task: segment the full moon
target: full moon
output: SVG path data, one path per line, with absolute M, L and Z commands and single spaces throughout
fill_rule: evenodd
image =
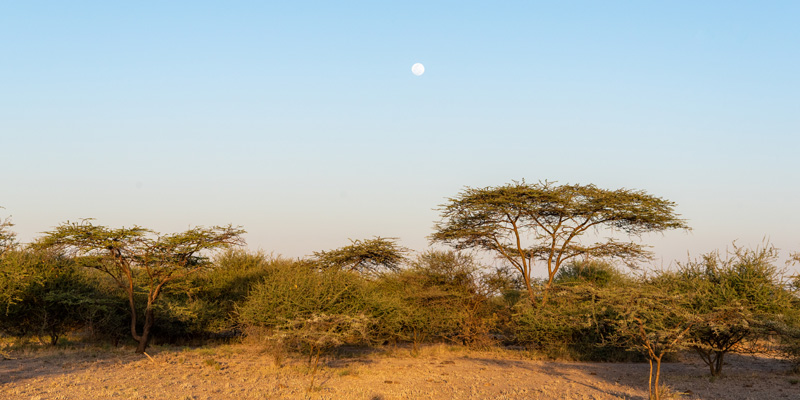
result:
M 415 63 L 414 65 L 413 63 L 411 70 L 414 75 L 418 76 L 422 75 L 425 71 L 425 68 L 423 64 L 419 63 Z

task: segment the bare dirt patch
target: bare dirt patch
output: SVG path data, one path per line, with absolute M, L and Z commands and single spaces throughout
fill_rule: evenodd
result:
M 14 359 L 0 361 L 0 399 L 52 399 L 75 400 L 124 399 L 369 399 L 646 399 L 647 364 L 623 363 L 588 363 L 526 360 L 520 353 L 505 351 L 480 352 L 445 346 L 434 346 L 424 349 L 418 357 L 403 349 L 384 349 L 372 353 L 327 359 L 313 378 L 305 359 L 289 358 L 277 367 L 273 356 L 248 346 L 235 345 L 201 348 L 154 347 L 149 353 L 152 358 L 133 354 L 132 348 L 17 351 L 10 354 Z M 665 364 L 662 376 L 672 392 L 672 398 L 691 399 L 800 399 L 800 376 L 789 374 L 790 366 L 779 358 L 752 356 L 730 356 L 722 378 L 711 380 L 704 364 L 688 353 L 682 362 Z

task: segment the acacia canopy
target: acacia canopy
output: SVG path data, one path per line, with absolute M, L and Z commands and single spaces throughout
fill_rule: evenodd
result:
M 46 233 L 34 246 L 59 250 L 63 254 L 80 259 L 86 266 L 98 269 L 109 275 L 127 294 L 131 313 L 131 334 L 139 343 L 136 351 L 143 354 L 149 342 L 151 329 L 154 323 L 153 306 L 166 284 L 183 278 L 199 270 L 209 263 L 204 251 L 245 244 L 241 236 L 245 231 L 231 226 L 199 227 L 180 233 L 161 235 L 147 229 L 138 227 L 114 229 L 92 224 L 89 219 L 78 223 L 65 223 Z M 135 298 L 140 286 L 147 292 L 144 324 L 140 334 L 137 325 L 137 313 Z
M 609 190 L 590 185 L 558 185 L 548 181 L 531 184 L 522 181 L 495 187 L 465 189 L 440 208 L 442 219 L 436 226 L 430 241 L 447 244 L 459 250 L 478 249 L 492 252 L 509 263 L 521 274 L 531 301 L 535 303 L 535 293 L 532 281 L 532 266 L 539 261 L 547 266 L 548 280 L 544 287 L 543 304 L 547 299 L 547 291 L 560 267 L 564 262 L 580 256 L 588 258 L 619 258 L 631 261 L 649 258 L 650 254 L 644 245 L 630 241 L 619 241 L 612 237 L 602 238 L 601 233 L 621 232 L 629 237 L 672 229 L 688 229 L 686 223 L 675 214 L 673 202 L 650 195 L 643 191 L 626 189 Z M 596 233 L 594 243 L 585 243 L 580 239 L 590 230 Z
M 405 248 L 398 245 L 396 238 L 388 238 L 376 237 L 372 239 L 358 240 L 352 240 L 350 245 L 327 251 L 314 252 L 314 258 L 324 267 L 358 272 L 364 274 L 378 274 L 383 270 L 396 271 L 407 260 L 405 254 L 409 251 Z

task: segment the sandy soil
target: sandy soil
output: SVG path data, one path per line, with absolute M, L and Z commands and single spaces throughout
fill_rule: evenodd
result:
M 447 346 L 431 346 L 414 358 L 408 350 L 392 349 L 325 360 L 313 378 L 306 359 L 285 359 L 278 367 L 273 356 L 244 345 L 202 348 L 155 347 L 148 352 L 152 359 L 132 353 L 132 348 L 102 349 L 16 351 L 10 354 L 14 359 L 0 361 L 0 399 L 42 400 L 47 399 L 79 400 L 118 399 L 368 399 L 646 399 L 647 364 L 554 362 L 529 360 L 511 351 L 476 352 Z M 711 381 L 704 365 L 689 353 L 682 362 L 665 364 L 662 377 L 671 390 L 671 398 L 690 399 L 800 399 L 800 376 L 788 373 L 790 366 L 777 358 L 733 355 L 729 359 L 722 378 Z

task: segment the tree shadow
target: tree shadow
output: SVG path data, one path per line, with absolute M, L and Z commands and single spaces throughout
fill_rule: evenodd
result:
M 613 373 L 609 372 L 611 366 L 623 364 L 627 366 L 638 365 L 647 368 L 647 364 L 625 363 L 613 364 L 609 363 L 605 364 L 591 363 L 563 362 L 547 361 L 535 362 L 524 360 L 508 360 L 489 358 L 470 358 L 469 360 L 488 367 L 495 368 L 522 370 L 537 374 L 547 375 L 562 381 L 585 387 L 601 394 L 621 399 L 643 399 L 647 397 L 632 396 L 624 391 L 605 388 L 591 382 L 590 380 L 599 379 L 605 381 L 609 384 L 621 384 L 620 378 L 614 378 Z M 587 376 L 587 381 L 583 381 L 573 378 L 577 370 L 578 374 Z M 631 388 L 638 388 L 637 382 L 624 382 L 625 385 Z
M 11 384 L 18 384 L 25 381 L 39 379 L 49 376 L 68 375 L 82 372 L 89 369 L 96 369 L 106 366 L 117 366 L 141 361 L 147 357 L 133 352 L 133 348 L 128 348 L 112 350 L 87 348 L 79 349 L 50 348 L 40 348 L 14 351 L 10 352 L 11 359 L 0 360 L 0 385 Z

